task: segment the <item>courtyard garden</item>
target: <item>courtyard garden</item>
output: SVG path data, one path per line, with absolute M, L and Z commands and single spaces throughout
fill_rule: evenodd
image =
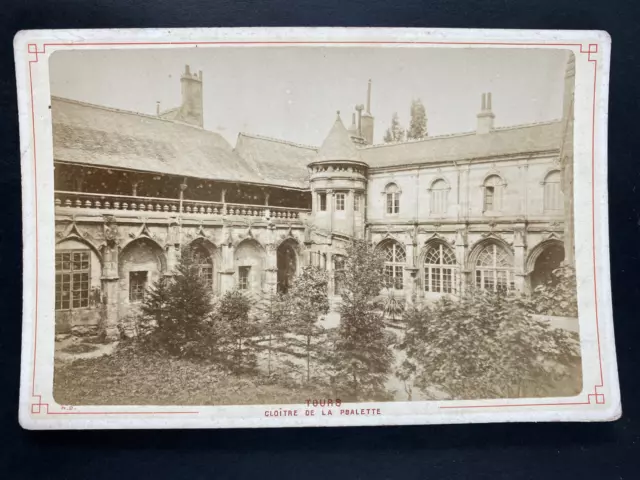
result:
M 135 336 L 123 336 L 116 344 L 97 337 L 63 340 L 57 344 L 54 378 L 54 398 L 61 405 L 216 405 L 304 403 L 309 398 L 339 398 L 343 401 L 365 401 L 492 398 L 576 395 L 581 388 L 578 332 L 553 326 L 550 317 L 577 317 L 575 274 L 569 266 L 556 270 L 553 281 L 528 295 L 505 292 L 470 291 L 458 297 L 445 297 L 431 305 L 415 301 L 408 307 L 394 299 L 391 306 L 383 293 L 384 279 L 383 257 L 369 244 L 355 241 L 349 248 L 340 274 L 341 296 L 336 308 L 341 320 L 336 327 L 322 321 L 330 310 L 329 279 L 325 270 L 305 266 L 285 292 L 251 297 L 240 291 L 232 291 L 214 300 L 189 251 L 184 250 L 174 276 L 160 278 L 146 293 L 139 316 L 135 318 Z

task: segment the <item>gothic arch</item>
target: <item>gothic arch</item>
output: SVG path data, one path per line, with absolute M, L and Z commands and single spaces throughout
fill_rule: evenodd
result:
M 301 256 L 298 242 L 292 236 L 280 241 L 276 248 L 277 285 L 278 292 L 287 293 L 295 276 L 298 274 L 301 263 Z
M 189 244 L 189 246 L 200 246 L 205 249 L 214 260 L 220 258 L 220 250 L 210 239 L 203 237 L 197 237 L 192 240 Z
M 479 255 L 484 248 L 489 245 L 493 244 L 501 248 L 508 253 L 512 261 L 514 260 L 514 253 L 512 248 L 503 240 L 496 238 L 493 237 L 489 238 L 482 239 L 476 242 L 470 249 L 465 263 L 467 268 L 473 270 L 475 267 Z
M 425 257 L 430 249 L 439 247 L 441 245 L 455 256 L 455 251 L 451 244 L 443 238 L 435 237 L 427 240 L 424 244 L 418 256 L 417 260 L 419 265 L 423 265 L 425 261 Z M 456 262 L 456 266 L 460 266 L 457 261 Z
M 131 240 L 121 247 L 119 257 L 119 269 L 122 268 L 122 264 L 125 260 L 130 251 L 138 245 L 142 245 L 146 244 L 150 252 L 154 254 L 159 266 L 159 271 L 164 272 L 167 268 L 166 256 L 162 247 L 159 243 L 148 237 L 144 236 Z
M 57 246 L 62 243 L 68 241 L 75 241 L 83 244 L 89 248 L 97 257 L 101 265 L 103 260 L 100 250 L 97 246 L 87 239 L 74 233 L 71 234 L 57 240 L 54 244 Z
M 236 279 L 236 285 L 237 289 L 257 292 L 261 290 L 265 280 L 265 271 L 268 266 L 267 263 L 266 249 L 254 238 L 246 238 L 237 243 L 234 249 L 233 254 L 234 267 Z
M 540 256 L 543 252 L 551 247 L 561 247 L 564 251 L 564 244 L 561 240 L 557 239 L 548 239 L 539 243 L 534 247 L 531 250 L 528 255 L 526 263 L 526 274 L 530 274 L 534 271 L 536 262 Z
M 405 249 L 405 245 L 398 239 L 396 237 L 389 235 L 391 236 L 387 236 L 379 241 L 375 246 L 375 250 L 381 250 L 387 246 L 387 244 L 391 244 L 395 243 L 399 245 L 404 249 Z

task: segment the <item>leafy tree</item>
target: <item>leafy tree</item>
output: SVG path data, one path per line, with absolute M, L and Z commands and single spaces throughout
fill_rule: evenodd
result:
M 383 284 L 383 256 L 369 244 L 363 241 L 356 240 L 347 249 L 339 311 L 341 319 L 337 332 L 333 354 L 334 388 L 345 401 L 389 399 L 389 394 L 384 387 L 392 368 L 393 356 L 391 349 L 391 339 L 385 330 L 381 304 L 377 299 Z
M 392 117 L 391 123 L 390 127 L 386 131 L 384 138 L 384 143 L 395 143 L 402 142 L 405 138 L 405 129 L 401 126 L 399 121 L 398 114 L 394 113 Z
M 398 371 L 400 378 L 407 380 L 413 376 L 416 387 L 427 393 L 433 388 L 445 393 L 450 398 L 463 399 L 519 397 L 530 395 L 534 396 L 555 387 L 557 381 L 569 378 L 579 364 L 579 343 L 574 333 L 553 327 L 546 321 L 534 318 L 527 313 L 518 297 L 500 292 L 473 291 L 456 300 L 446 297 L 440 300 L 432 307 L 415 307 L 406 312 L 407 331 L 404 340 L 398 347 L 406 353 L 406 360 Z
M 326 331 L 318 322 L 320 316 L 329 312 L 328 287 L 328 275 L 326 271 L 314 266 L 306 266 L 294 280 L 287 294 L 287 302 L 290 307 L 290 318 L 289 327 L 292 334 L 304 337 L 302 345 L 295 336 L 290 342 L 295 348 L 303 347 L 306 357 L 306 379 L 309 383 L 311 376 L 311 365 L 312 359 L 318 360 L 323 346 Z
M 425 108 L 420 99 L 411 101 L 410 115 L 411 117 L 409 129 L 407 133 L 407 139 L 419 140 L 425 138 L 427 135 L 427 120 Z
M 536 287 L 527 305 L 529 311 L 536 314 L 571 317 L 578 317 L 577 292 L 577 286 L 575 268 L 569 265 L 564 265 L 552 271 L 552 278 L 547 284 Z
M 143 301 L 142 310 L 143 317 L 147 319 L 147 325 L 152 325 L 155 321 L 154 339 L 160 343 L 169 353 L 179 356 L 199 356 L 206 355 L 206 337 L 210 334 L 209 316 L 212 310 L 211 298 L 211 291 L 205 280 L 201 276 L 191 248 L 185 247 L 182 251 L 172 279 L 160 278 L 152 285 Z

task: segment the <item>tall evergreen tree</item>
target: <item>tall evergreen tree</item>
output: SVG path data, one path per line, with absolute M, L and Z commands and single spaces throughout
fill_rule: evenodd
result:
M 318 322 L 320 316 L 328 313 L 330 307 L 328 297 L 328 276 L 326 271 L 313 266 L 304 267 L 300 274 L 294 280 L 287 295 L 287 300 L 291 311 L 290 331 L 296 335 L 304 337 L 302 345 L 298 340 L 292 340 L 294 346 L 304 350 L 306 358 L 306 378 L 309 383 L 311 376 L 311 362 L 320 356 L 325 336 L 325 330 Z
M 257 318 L 249 314 L 251 309 L 251 304 L 247 297 L 237 290 L 233 290 L 224 294 L 218 303 L 213 318 L 213 338 L 215 354 L 220 364 L 228 370 L 237 373 L 254 373 L 257 367 L 257 352 L 255 340 L 260 333 L 259 323 Z
M 405 138 L 405 130 L 400 124 L 397 112 L 394 112 L 392 118 L 390 127 L 386 131 L 384 138 L 385 143 L 393 143 L 402 142 Z
M 201 276 L 192 250 L 186 246 L 182 251 L 172 279 L 162 277 L 153 284 L 145 296 L 142 307 L 142 316 L 153 321 L 157 324 L 155 333 L 158 341 L 172 354 L 180 356 L 198 356 L 205 355 L 206 343 L 202 341 L 210 333 L 209 318 L 212 311 L 212 302 L 211 291 L 205 280 Z
M 383 283 L 383 256 L 369 244 L 363 241 L 354 241 L 348 248 L 346 257 L 339 311 L 341 318 L 335 343 L 334 359 L 335 387 L 340 398 L 347 401 L 374 400 L 388 399 L 389 395 L 385 388 L 385 383 L 392 369 L 393 359 L 390 336 L 385 330 L 382 308 L 378 299 Z
M 411 117 L 409 129 L 407 133 L 407 139 L 412 140 L 417 140 L 425 138 L 427 135 L 427 120 L 425 108 L 420 98 L 412 101 L 410 111 L 410 117 Z

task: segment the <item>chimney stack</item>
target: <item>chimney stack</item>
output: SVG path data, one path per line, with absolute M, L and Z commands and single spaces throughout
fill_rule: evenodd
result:
M 359 137 L 362 137 L 362 112 L 364 108 L 364 106 L 360 104 L 359 104 L 355 106 L 355 110 L 357 111 L 357 133 Z
M 182 103 L 179 110 L 179 115 L 177 119 L 186 123 L 203 127 L 203 106 L 202 83 L 202 71 L 192 74 L 189 65 L 185 65 L 185 69 L 181 79 Z
M 371 114 L 371 92 L 372 84 L 371 79 L 369 79 L 368 84 L 367 96 L 366 111 L 369 114 Z
M 481 110 L 477 117 L 477 127 L 476 134 L 486 134 L 491 132 L 494 128 L 494 122 L 495 116 L 492 111 L 492 96 L 491 92 L 487 93 L 483 93 L 481 99 Z

